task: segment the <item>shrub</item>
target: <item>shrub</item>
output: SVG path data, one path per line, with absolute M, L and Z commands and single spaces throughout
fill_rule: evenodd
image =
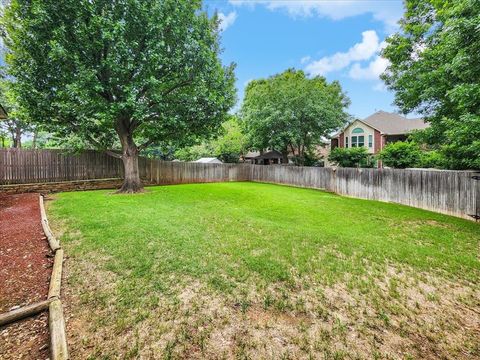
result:
M 345 148 L 340 148 L 336 147 L 338 148 L 333 149 L 328 157 L 329 161 L 341 167 L 372 167 L 372 160 L 365 147 Z
M 446 168 L 446 160 L 443 154 L 442 154 L 438 151 L 433 150 L 435 151 L 426 151 L 421 153 L 420 158 L 418 165 L 418 167 L 425 168 L 440 168 L 438 169 Z
M 378 154 L 378 159 L 382 160 L 384 166 L 395 168 L 402 168 L 414 167 L 418 165 L 420 161 L 421 155 L 420 149 L 416 143 L 410 142 L 400 142 L 391 143 L 385 146 L 383 150 Z

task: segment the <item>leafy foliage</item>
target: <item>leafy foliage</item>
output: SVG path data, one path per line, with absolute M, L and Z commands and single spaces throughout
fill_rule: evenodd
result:
M 443 154 L 438 151 L 434 150 L 430 150 L 432 151 L 423 151 L 421 152 L 419 161 L 417 165 L 417 167 L 422 168 L 436 168 L 441 169 L 446 167 L 446 160 Z
M 421 151 L 419 147 L 416 143 L 411 142 L 407 142 L 397 141 L 399 142 L 390 143 L 385 146 L 382 151 L 378 154 L 378 158 L 382 161 L 384 166 L 404 169 L 402 168 L 414 167 L 418 165 L 421 157 Z
M 233 115 L 229 120 L 222 124 L 222 128 L 220 133 L 217 138 L 212 140 L 203 142 L 202 144 L 180 149 L 175 154 L 175 158 L 186 161 L 192 161 L 202 157 L 216 157 L 227 163 L 235 163 L 239 161 L 241 155 L 247 151 L 247 146 L 246 137 L 243 133 L 237 118 Z
M 12 86 L 13 84 L 11 80 L 1 79 L 0 82 L 0 103 L 4 108 L 8 114 L 8 118 L 0 121 L 0 146 L 5 147 L 9 145 L 16 148 L 22 148 L 22 136 L 29 131 L 33 130 L 33 126 L 30 122 L 26 120 L 24 115 L 17 105 L 14 94 L 12 90 Z M 7 137 L 10 138 L 7 143 Z
M 342 90 L 338 81 L 328 83 L 325 78 L 320 76 L 309 78 L 301 71 L 290 69 L 282 73 L 275 75 L 267 79 L 253 80 L 247 86 L 242 107 L 240 112 L 243 126 L 251 146 L 258 149 L 276 149 L 285 155 L 291 150 L 300 165 L 304 163 L 306 153 L 325 136 L 334 130 L 342 126 L 347 120 L 348 116 L 345 110 L 349 104 L 349 100 Z
M 5 41 L 9 51 L 6 55 L 9 74 L 16 78 L 15 89 L 18 100 L 29 116 L 63 137 L 74 134 L 90 145 L 100 149 L 107 149 L 121 145 L 125 167 L 133 182 L 140 183 L 135 167 L 139 151 L 152 144 L 181 145 L 190 143 L 209 136 L 220 128 L 235 100 L 233 65 L 223 67 L 220 60 L 218 17 L 211 19 L 201 9 L 201 0 L 80 0 L 76 1 L 52 0 L 30 2 L 12 0 L 1 21 L 7 35 Z
M 426 132 L 426 137 L 445 157 L 445 165 L 451 168 L 480 168 L 480 38 L 479 33 L 480 13 L 480 2 L 475 0 L 440 1 L 435 0 L 407 0 L 405 4 L 407 9 L 401 22 L 401 31 L 387 39 L 388 46 L 383 50 L 383 56 L 391 62 L 383 77 L 389 89 L 396 91 L 395 102 L 405 113 L 415 111 L 421 113 L 432 125 Z
M 337 147 L 330 152 L 328 159 L 331 162 L 341 167 L 372 167 L 373 164 L 368 153 L 367 148 L 363 147 L 343 148 Z

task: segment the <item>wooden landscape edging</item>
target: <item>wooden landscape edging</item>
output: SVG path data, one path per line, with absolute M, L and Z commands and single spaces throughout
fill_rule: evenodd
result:
M 16 321 L 37 315 L 39 313 L 48 309 L 49 313 L 49 324 L 51 348 L 51 356 L 53 360 L 66 360 L 69 358 L 68 354 L 64 316 L 60 296 L 61 281 L 63 262 L 63 252 L 58 241 L 54 236 L 49 226 L 44 206 L 43 196 L 39 195 L 40 210 L 42 227 L 44 232 L 47 237 L 49 245 L 54 255 L 54 261 L 47 300 L 32 304 L 0 314 L 0 326 L 7 325 Z
M 61 278 L 62 274 L 63 254 L 63 249 L 59 248 L 55 253 L 54 260 L 48 295 L 48 299 L 56 298 L 60 298 Z
M 42 227 L 47 238 L 50 246 L 55 255 L 50 282 L 48 297 L 49 304 L 48 308 L 49 312 L 50 349 L 52 360 L 66 360 L 69 358 L 68 353 L 64 315 L 60 297 L 61 281 L 63 262 L 63 252 L 58 241 L 54 236 L 49 226 L 44 205 L 44 200 L 42 194 L 39 197 Z
M 41 222 L 43 230 L 46 236 L 51 249 L 54 253 L 59 249 L 60 249 L 60 245 L 59 243 L 51 231 L 49 226 L 47 217 L 46 216 L 46 212 L 44 207 L 43 196 L 40 195 L 39 198 L 41 217 Z
M 66 338 L 65 323 L 62 305 L 60 299 L 54 299 L 49 306 L 49 326 L 51 342 L 51 349 L 50 347 L 51 355 L 53 360 L 63 360 L 68 359 L 68 352 Z
M 33 316 L 49 308 L 49 304 L 53 301 L 50 299 L 29 305 L 13 310 L 0 314 L 0 326 L 3 326 L 25 318 Z

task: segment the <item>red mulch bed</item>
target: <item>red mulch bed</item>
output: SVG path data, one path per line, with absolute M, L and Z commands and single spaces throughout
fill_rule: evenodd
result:
M 27 305 L 47 299 L 53 257 L 42 229 L 38 194 L 0 195 L 0 314 L 14 307 Z M 35 317 L 11 324 L 0 328 L 0 359 L 49 359 L 49 340 L 47 316 L 45 312 Z

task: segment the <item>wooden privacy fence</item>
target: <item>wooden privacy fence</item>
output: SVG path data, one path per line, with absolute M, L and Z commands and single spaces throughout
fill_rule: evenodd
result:
M 123 166 L 121 161 L 106 154 L 94 151 L 86 151 L 79 154 L 68 153 L 63 150 L 34 150 L 12 149 L 0 149 L 0 184 L 20 184 L 94 179 L 123 177 Z
M 266 182 L 327 190 L 343 195 L 367 199 L 398 203 L 465 218 L 472 219 L 471 215 L 480 215 L 480 181 L 474 179 L 475 172 L 465 171 L 408 170 L 388 169 L 324 168 L 272 165 L 268 166 L 245 164 L 214 164 L 170 162 L 144 158 L 140 158 L 139 165 L 141 178 L 151 184 L 172 184 L 205 182 L 244 181 Z M 122 161 L 102 153 L 90 151 L 77 155 L 67 154 L 59 150 L 26 150 L 0 149 L 0 185 L 111 178 L 120 178 L 124 175 Z
M 117 178 L 123 178 L 123 165 L 121 160 L 100 152 L 88 151 L 79 154 L 69 153 L 64 150 L 34 150 L 12 149 L 0 149 L 0 185 L 59 182 L 66 181 Z M 139 162 L 140 178 L 158 184 L 173 184 L 199 182 L 244 181 L 248 180 L 248 165 L 242 164 L 209 164 L 197 163 L 169 162 L 140 157 Z
M 249 181 L 267 182 L 327 190 L 346 196 L 397 203 L 473 220 L 475 215 L 480 215 L 480 180 L 475 179 L 480 173 L 471 171 L 427 170 L 413 169 L 376 169 L 296 167 L 251 165 Z

